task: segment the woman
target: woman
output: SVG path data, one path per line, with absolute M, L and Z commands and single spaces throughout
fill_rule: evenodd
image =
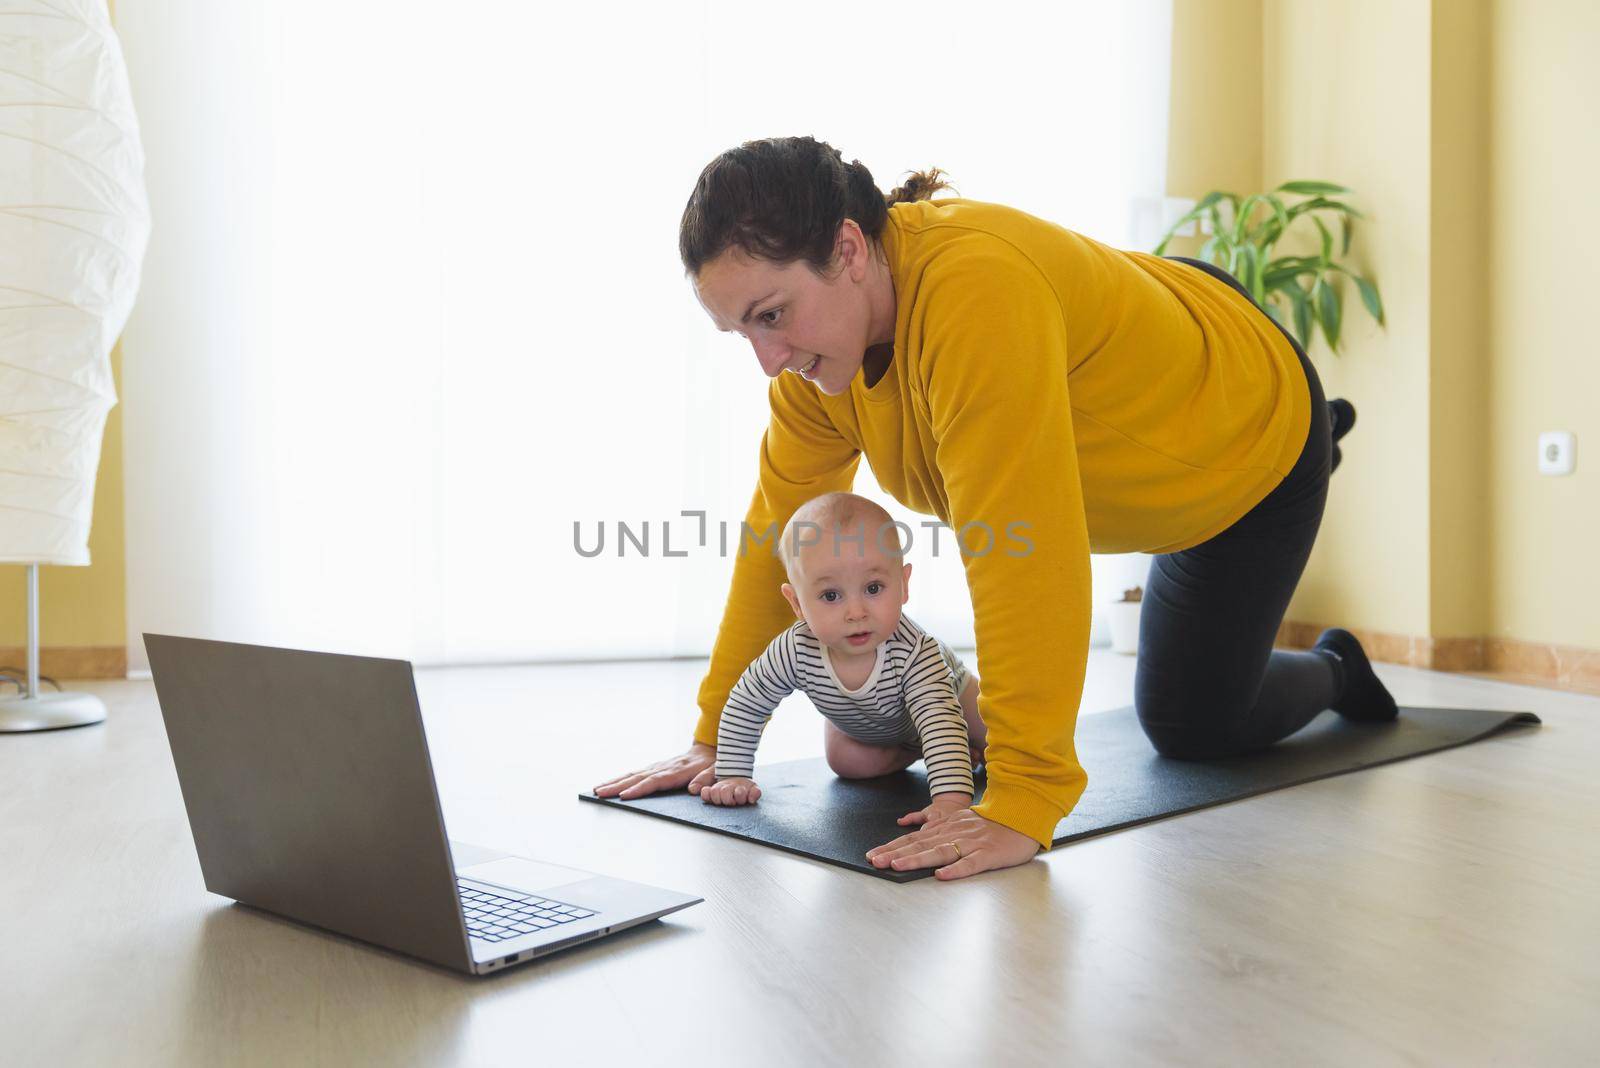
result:
M 1143 730 L 1162 755 L 1197 760 L 1255 751 L 1292 734 L 1329 706 L 1354 719 L 1392 719 L 1396 707 L 1348 631 L 1327 630 L 1311 652 L 1273 651 L 1273 641 L 1320 525 L 1333 451 L 1329 406 L 1306 354 L 1222 271 L 1197 261 L 1120 251 L 1008 207 L 958 199 L 930 200 L 940 173 L 917 174 L 885 199 L 864 166 L 807 137 L 749 142 L 716 158 L 703 171 L 682 218 L 679 253 L 715 326 L 747 337 L 768 377 L 771 417 L 759 455 L 758 484 L 746 520 L 752 532 L 779 529 L 802 501 L 849 487 L 863 454 L 888 494 L 959 532 L 983 680 L 979 711 L 987 729 L 987 787 L 980 803 L 874 849 L 871 862 L 904 870 L 934 866 L 944 880 L 1022 863 L 1044 848 L 1087 784 L 1072 743 L 1090 639 L 1090 553 L 1154 553 L 1141 618 L 1134 701 Z M 737 557 L 728 603 L 698 700 L 701 716 L 689 751 L 596 787 L 597 795 L 629 797 L 711 782 L 718 717 L 738 674 L 790 620 L 780 558 L 755 546 Z

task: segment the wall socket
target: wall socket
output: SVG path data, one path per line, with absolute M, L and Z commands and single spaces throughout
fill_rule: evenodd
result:
M 1565 431 L 1542 432 L 1538 438 L 1539 455 L 1538 460 L 1540 473 L 1551 475 L 1567 475 L 1572 473 L 1575 467 L 1575 437 L 1571 432 Z

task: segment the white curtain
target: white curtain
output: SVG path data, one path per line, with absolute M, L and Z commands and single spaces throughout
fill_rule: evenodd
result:
M 752 488 L 767 383 L 743 341 L 715 333 L 696 303 L 675 254 L 678 218 L 700 168 L 719 151 L 748 138 L 810 133 L 863 160 L 886 189 L 911 168 L 942 166 L 966 196 L 1012 204 L 1129 248 L 1137 205 L 1163 193 L 1171 2 L 953 5 L 681 3 L 552 7 L 468 0 L 450 5 L 309 0 L 226 6 L 194 0 L 120 0 L 117 12 L 145 130 L 156 225 L 143 295 L 124 336 L 130 663 L 143 666 L 140 634 L 149 630 L 398 656 L 429 664 L 707 653 L 733 562 L 716 551 L 719 522 L 736 531 Z M 917 559 L 910 613 L 958 643 L 970 639 L 970 610 L 959 564 L 946 544 L 944 559 Z M 881 495 L 863 465 L 860 487 L 909 523 L 922 520 Z M 574 548 L 574 523 L 588 549 L 604 526 L 606 551 L 588 559 Z M 650 546 L 616 555 L 620 522 Z

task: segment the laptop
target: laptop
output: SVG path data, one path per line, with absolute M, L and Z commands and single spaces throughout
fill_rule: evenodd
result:
M 207 890 L 253 907 L 473 975 L 498 971 L 653 920 L 700 902 L 702 898 L 447 840 L 411 666 L 407 661 L 287 649 L 145 633 L 152 675 Z

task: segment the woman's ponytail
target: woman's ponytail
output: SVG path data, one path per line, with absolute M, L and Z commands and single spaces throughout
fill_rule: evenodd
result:
M 891 206 L 898 203 L 911 203 L 931 198 L 936 191 L 954 188 L 945 180 L 946 174 L 936 167 L 926 172 L 914 172 L 898 187 L 886 196 L 886 203 Z

